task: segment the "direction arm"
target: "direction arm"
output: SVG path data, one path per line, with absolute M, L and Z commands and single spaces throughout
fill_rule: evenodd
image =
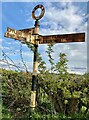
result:
M 76 33 L 70 34 L 56 35 L 46 35 L 48 36 L 36 35 L 34 33 L 34 28 L 30 28 L 21 30 L 17 30 L 10 28 L 8 28 L 7 31 L 4 36 L 9 38 L 13 38 L 13 39 L 21 41 L 23 43 L 27 43 L 25 42 L 29 43 L 36 44 L 36 41 L 39 41 L 39 44 L 45 44 L 53 42 L 56 43 L 60 43 L 75 42 L 84 42 L 85 40 L 85 33 Z
M 5 37 L 10 38 L 21 41 L 22 43 L 26 43 L 26 42 L 34 44 L 34 36 L 32 36 L 32 33 L 34 29 L 35 28 L 31 29 L 33 28 L 29 29 L 25 30 L 27 29 L 20 30 L 16 30 L 8 27 L 7 30 L 7 31 L 4 35 Z M 28 34 L 28 32 L 29 32 L 29 33 Z
M 7 30 L 7 31 L 4 35 L 4 37 L 10 38 L 21 41 L 26 41 L 26 34 L 21 32 L 21 31 L 16 30 L 8 27 Z
M 34 34 L 34 29 L 36 28 L 32 27 L 34 28 L 29 28 L 18 30 L 22 32 L 23 32 L 27 34 Z
M 52 42 L 57 43 L 61 43 L 74 42 L 84 42 L 85 40 L 85 33 L 76 33 L 72 34 L 68 34 L 58 35 L 53 35 L 41 36 L 40 42 L 38 43 L 42 44 L 46 44 Z

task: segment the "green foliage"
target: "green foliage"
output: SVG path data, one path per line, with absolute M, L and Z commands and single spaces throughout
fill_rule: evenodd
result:
M 56 64 L 56 70 L 54 71 L 57 71 L 58 75 L 59 73 L 62 79 L 66 76 L 67 78 L 68 74 L 67 69 L 68 69 L 67 64 L 68 61 L 65 54 L 64 53 L 60 53 L 59 57 L 60 61 Z
M 33 53 L 35 50 L 35 48 L 33 44 L 26 43 L 26 44 L 28 47 L 29 48 L 30 48 Z
M 10 120 L 12 117 L 12 115 L 11 114 L 5 106 L 2 106 L 2 116 L 3 120 L 8 119 Z
M 79 75 L 69 75 L 69 80 L 68 78 L 66 83 L 61 77 L 60 79 L 60 75 L 56 74 L 48 73 L 50 72 L 45 72 L 45 74 L 39 74 L 38 77 L 39 81 L 38 82 L 40 90 L 39 95 L 38 99 L 39 97 L 40 105 L 38 101 L 38 109 L 39 113 L 35 113 L 32 118 L 32 120 L 35 115 L 36 119 L 41 119 L 42 118 L 43 120 L 48 119 L 54 119 L 54 116 L 53 118 L 47 117 L 52 115 L 49 114 L 53 114 L 58 120 L 57 113 L 54 115 L 56 108 L 56 107 L 55 103 L 57 102 L 57 107 L 60 103 L 60 105 L 66 105 L 70 106 L 68 108 L 70 108 L 72 104 L 75 104 L 70 102 L 71 98 L 77 98 L 81 100 L 83 102 L 82 106 L 85 106 L 85 109 L 81 108 L 81 110 L 84 110 L 79 112 L 85 113 L 89 103 L 88 98 L 89 100 L 88 93 L 88 82 L 85 76 Z M 9 110 L 10 115 L 7 112 L 5 116 L 11 117 L 9 116 L 11 115 L 15 117 L 18 116 L 22 116 L 22 118 L 29 116 L 30 104 L 30 100 L 31 82 L 31 74 L 29 73 L 18 72 L 12 71 L 2 70 L 1 72 L 3 80 L 2 85 L 2 89 L 3 89 L 2 93 L 3 97 L 2 96 L 4 107 L 5 105 L 5 109 Z M 62 100 L 62 102 L 59 102 L 60 100 L 59 98 L 63 99 Z M 75 99 L 75 103 L 76 101 L 78 99 Z M 61 90 L 61 92 L 58 91 Z M 73 99 L 72 100 L 73 103 Z M 55 100 L 59 100 L 57 101 Z M 63 109 L 65 109 L 64 107 Z M 68 110 L 70 109 L 66 109 Z
M 41 74 L 45 74 L 46 70 L 46 64 L 42 59 L 41 55 L 38 53 L 37 60 L 39 64 L 38 66 L 38 70 L 40 73 Z
M 40 112 L 35 111 L 37 112 L 32 113 L 28 118 L 19 118 L 19 120 L 26 120 L 24 119 L 29 120 L 29 119 L 32 120 L 88 120 L 89 119 L 89 115 L 85 116 L 82 114 L 75 114 L 68 116 L 66 116 L 62 114 L 43 114 L 45 115 L 38 113 Z
M 44 90 L 49 97 L 49 98 L 53 105 L 57 113 L 58 111 L 60 112 L 65 114 L 65 113 L 67 114 L 75 112 L 80 112 L 82 108 L 82 106 L 84 106 L 88 109 L 85 112 L 87 113 L 89 107 L 88 96 L 88 92 L 89 88 L 87 84 L 89 83 L 85 76 L 72 74 L 70 76 L 69 73 L 67 71 L 67 63 L 68 61 L 65 54 L 64 53 L 60 53 L 59 57 L 59 61 L 58 61 L 55 66 L 52 56 L 53 51 L 54 52 L 52 48 L 53 46 L 53 44 L 49 44 L 48 46 L 48 50 L 46 51 L 48 55 L 49 61 L 51 65 L 51 73 L 50 72 L 46 70 L 45 73 L 45 74 L 39 75 L 39 80 L 38 82 L 42 89 L 44 89 Z M 73 109 L 72 110 L 71 105 L 73 105 Z M 55 69 L 55 73 L 52 73 L 54 71 Z M 69 110 L 68 108 L 69 106 Z
M 50 64 L 51 64 L 51 72 L 53 72 L 54 68 L 54 60 L 52 56 L 52 52 L 53 54 L 54 52 L 52 48 L 54 44 L 55 43 L 50 43 L 49 45 L 48 43 L 48 48 L 46 52 L 48 56 Z
M 47 52 L 49 60 L 51 67 L 51 71 L 46 69 L 46 63 L 42 60 L 41 55 L 37 53 L 39 65 L 38 69 L 40 73 L 38 74 L 37 93 L 37 107 L 35 112 L 31 113 L 30 108 L 31 85 L 32 74 L 30 73 L 12 71 L 8 71 L 3 69 L 0 70 L 0 74 L 2 74 L 2 96 L 4 109 L 3 110 L 3 116 L 14 119 L 19 118 L 19 120 L 20 120 L 19 115 L 21 119 L 42 120 L 51 120 L 76 119 L 81 120 L 83 119 L 88 120 L 89 115 L 89 74 L 82 75 L 70 74 L 67 71 L 67 61 L 68 63 L 67 57 L 64 53 L 60 53 L 59 57 L 59 61 L 55 64 L 54 65 L 54 60 L 52 56 L 53 51 L 52 46 L 53 48 L 53 44 L 49 44 Z M 28 46 L 30 47 L 33 52 L 34 50 L 34 46 Z
M 31 76 L 30 72 L 28 75 L 28 73 L 20 72 L 12 71 L 8 71 L 3 69 L 1 72 L 3 81 L 2 82 L 2 97 L 3 103 L 7 108 L 8 109 L 10 110 L 11 114 L 15 117 L 21 114 L 23 115 L 25 113 L 29 110 L 30 106 L 30 102 L 31 88 Z

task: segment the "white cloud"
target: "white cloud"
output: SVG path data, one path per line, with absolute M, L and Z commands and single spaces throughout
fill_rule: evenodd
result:
M 47 35 L 52 34 L 63 34 L 72 33 L 83 32 L 87 33 L 87 20 L 86 22 L 87 15 L 88 14 L 84 13 L 83 9 L 79 9 L 81 8 L 77 5 L 76 7 L 71 1 L 70 3 L 66 3 L 61 2 L 59 3 L 56 5 L 52 4 L 54 3 L 45 3 L 46 9 L 47 12 L 45 13 L 44 20 L 42 23 L 42 26 L 46 26 L 46 29 L 45 27 L 41 29 L 41 34 Z M 58 56 L 60 52 L 63 52 L 67 54 L 67 57 L 69 61 L 68 66 L 71 68 L 70 66 L 78 66 L 76 67 L 85 66 L 86 68 L 87 64 L 87 44 L 85 43 L 70 43 L 66 44 L 62 43 L 64 44 L 56 44 L 54 47 L 54 51 L 55 51 L 53 55 L 53 56 L 56 61 L 58 60 Z M 60 8 L 60 5 L 58 9 L 58 4 L 62 5 L 61 6 Z M 74 72 L 78 71 L 79 72 L 78 70 L 74 70 L 73 72 Z M 81 70 L 81 73 L 85 71 Z M 61 7 L 64 7 L 62 10 Z M 85 35 L 87 36 L 86 33 Z
M 2 39 L 0 37 L 0 42 L 2 42 Z
M 45 8 L 45 14 L 43 18 L 42 17 L 41 25 L 43 26 L 40 30 L 40 34 L 48 35 L 51 34 L 63 34 L 68 33 L 81 32 L 85 32 L 87 31 L 86 26 L 87 28 L 87 22 L 85 22 L 86 15 L 85 15 L 84 11 L 82 11 L 78 5 L 76 7 L 72 2 L 68 3 L 64 0 L 61 3 L 61 1 L 57 3 L 54 4 L 54 3 L 45 2 L 44 4 Z M 84 44 L 78 43 L 80 44 L 74 43 L 76 44 L 66 44 L 62 43 L 64 44 L 56 44 L 54 47 L 54 49 L 55 53 L 53 55 L 55 60 L 58 60 L 58 54 L 61 52 L 63 52 L 67 54 L 69 61 L 68 67 L 69 66 L 71 69 L 71 66 L 77 65 L 79 67 L 84 64 L 85 67 L 86 65 L 86 44 L 82 43 Z M 26 62 L 26 59 L 30 59 L 31 61 L 33 58 L 33 56 L 31 52 L 27 51 L 23 51 L 23 56 L 25 59 L 24 59 L 28 67 L 32 69 L 32 63 L 29 63 L 28 60 Z M 47 49 L 47 45 L 39 45 L 39 52 L 42 53 L 43 60 L 46 60 L 46 63 L 48 58 L 45 52 Z M 13 47 L 14 45 L 15 44 L 20 45 L 19 42 L 15 41 L 17 42 L 11 43 L 10 42 L 7 44 L 12 44 Z M 30 19 L 31 18 L 27 18 L 27 23 Z M 26 47 L 26 45 L 23 45 L 23 47 Z M 19 50 L 14 51 L 17 52 L 19 52 Z M 32 21 L 31 21 L 32 23 L 34 22 Z M 29 10 L 28 11 L 29 13 Z
M 65 4 L 64 8 L 62 9 L 60 9 L 60 5 L 63 6 L 64 4 L 65 3 L 60 3 L 62 2 L 58 3 L 55 4 L 57 4 L 57 8 L 56 5 L 54 7 L 53 3 L 45 3 L 46 8 L 45 17 L 44 15 L 45 23 L 44 20 L 42 24 L 46 26 L 49 26 L 49 29 L 47 31 L 44 29 L 42 29 L 42 33 L 49 34 L 50 34 L 50 32 L 55 34 L 59 32 L 59 34 L 64 33 L 62 32 L 67 33 L 76 32 L 76 29 L 80 29 L 83 24 L 82 24 L 84 21 L 84 13 L 82 13 L 82 9 L 81 11 L 78 6 L 73 5 L 73 3 L 69 2 L 70 3 L 66 3 Z M 84 27 L 87 27 L 85 26 L 81 28 L 84 29 Z M 58 9 L 58 4 L 59 4 L 59 8 Z
M 26 69 L 22 61 L 20 60 L 14 60 L 14 65 L 12 61 L 11 63 L 11 61 L 7 59 L 7 61 L 3 59 L 1 60 L 0 61 L 0 68 L 4 68 L 10 70 L 17 70 L 22 71 L 20 70 L 25 71 L 26 71 Z M 30 62 L 24 61 L 28 70 L 28 71 L 32 72 L 33 67 L 32 62 Z
M 23 54 L 23 57 L 27 59 L 27 58 L 30 59 L 33 57 L 33 53 L 31 52 L 27 52 L 29 51 L 25 52 L 23 50 L 22 56 Z

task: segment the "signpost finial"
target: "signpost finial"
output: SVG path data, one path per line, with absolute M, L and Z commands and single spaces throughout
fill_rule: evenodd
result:
M 44 6 L 40 4 L 36 6 L 35 6 L 32 12 L 32 18 L 37 21 L 38 20 L 42 18 L 45 12 Z M 39 7 L 41 10 L 41 14 L 39 16 L 35 16 L 35 12 Z

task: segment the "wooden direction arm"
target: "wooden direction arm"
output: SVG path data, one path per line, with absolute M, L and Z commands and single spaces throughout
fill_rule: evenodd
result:
M 18 30 L 22 32 L 23 32 L 27 34 L 34 34 L 34 29 L 36 28 L 32 27 L 34 28 L 29 28 Z
M 4 37 L 11 38 L 17 40 L 21 41 L 20 42 L 25 44 L 26 43 L 37 44 L 37 43 L 39 39 L 39 35 L 35 35 L 33 34 L 34 32 L 34 28 L 30 28 L 21 30 L 16 30 L 8 27 L 7 30 L 7 31 L 4 35 Z
M 39 44 L 45 44 L 53 42 L 56 43 L 60 43 L 75 42 L 84 42 L 85 40 L 85 33 L 76 33 L 70 34 L 56 35 L 46 35 L 48 36 L 36 35 L 34 33 L 34 28 L 30 28 L 21 30 L 17 30 L 10 28 L 8 28 L 7 31 L 4 36 L 9 38 L 13 38 L 13 39 L 21 41 L 22 43 L 26 43 L 26 42 L 34 44 L 37 42 L 35 41 L 39 41 Z
M 56 35 L 50 35 L 44 36 L 40 36 L 40 39 L 39 44 L 45 44 L 53 42 L 56 43 L 61 43 L 74 42 L 84 42 L 85 40 L 85 33 L 72 33 L 74 34 L 70 34 Z

